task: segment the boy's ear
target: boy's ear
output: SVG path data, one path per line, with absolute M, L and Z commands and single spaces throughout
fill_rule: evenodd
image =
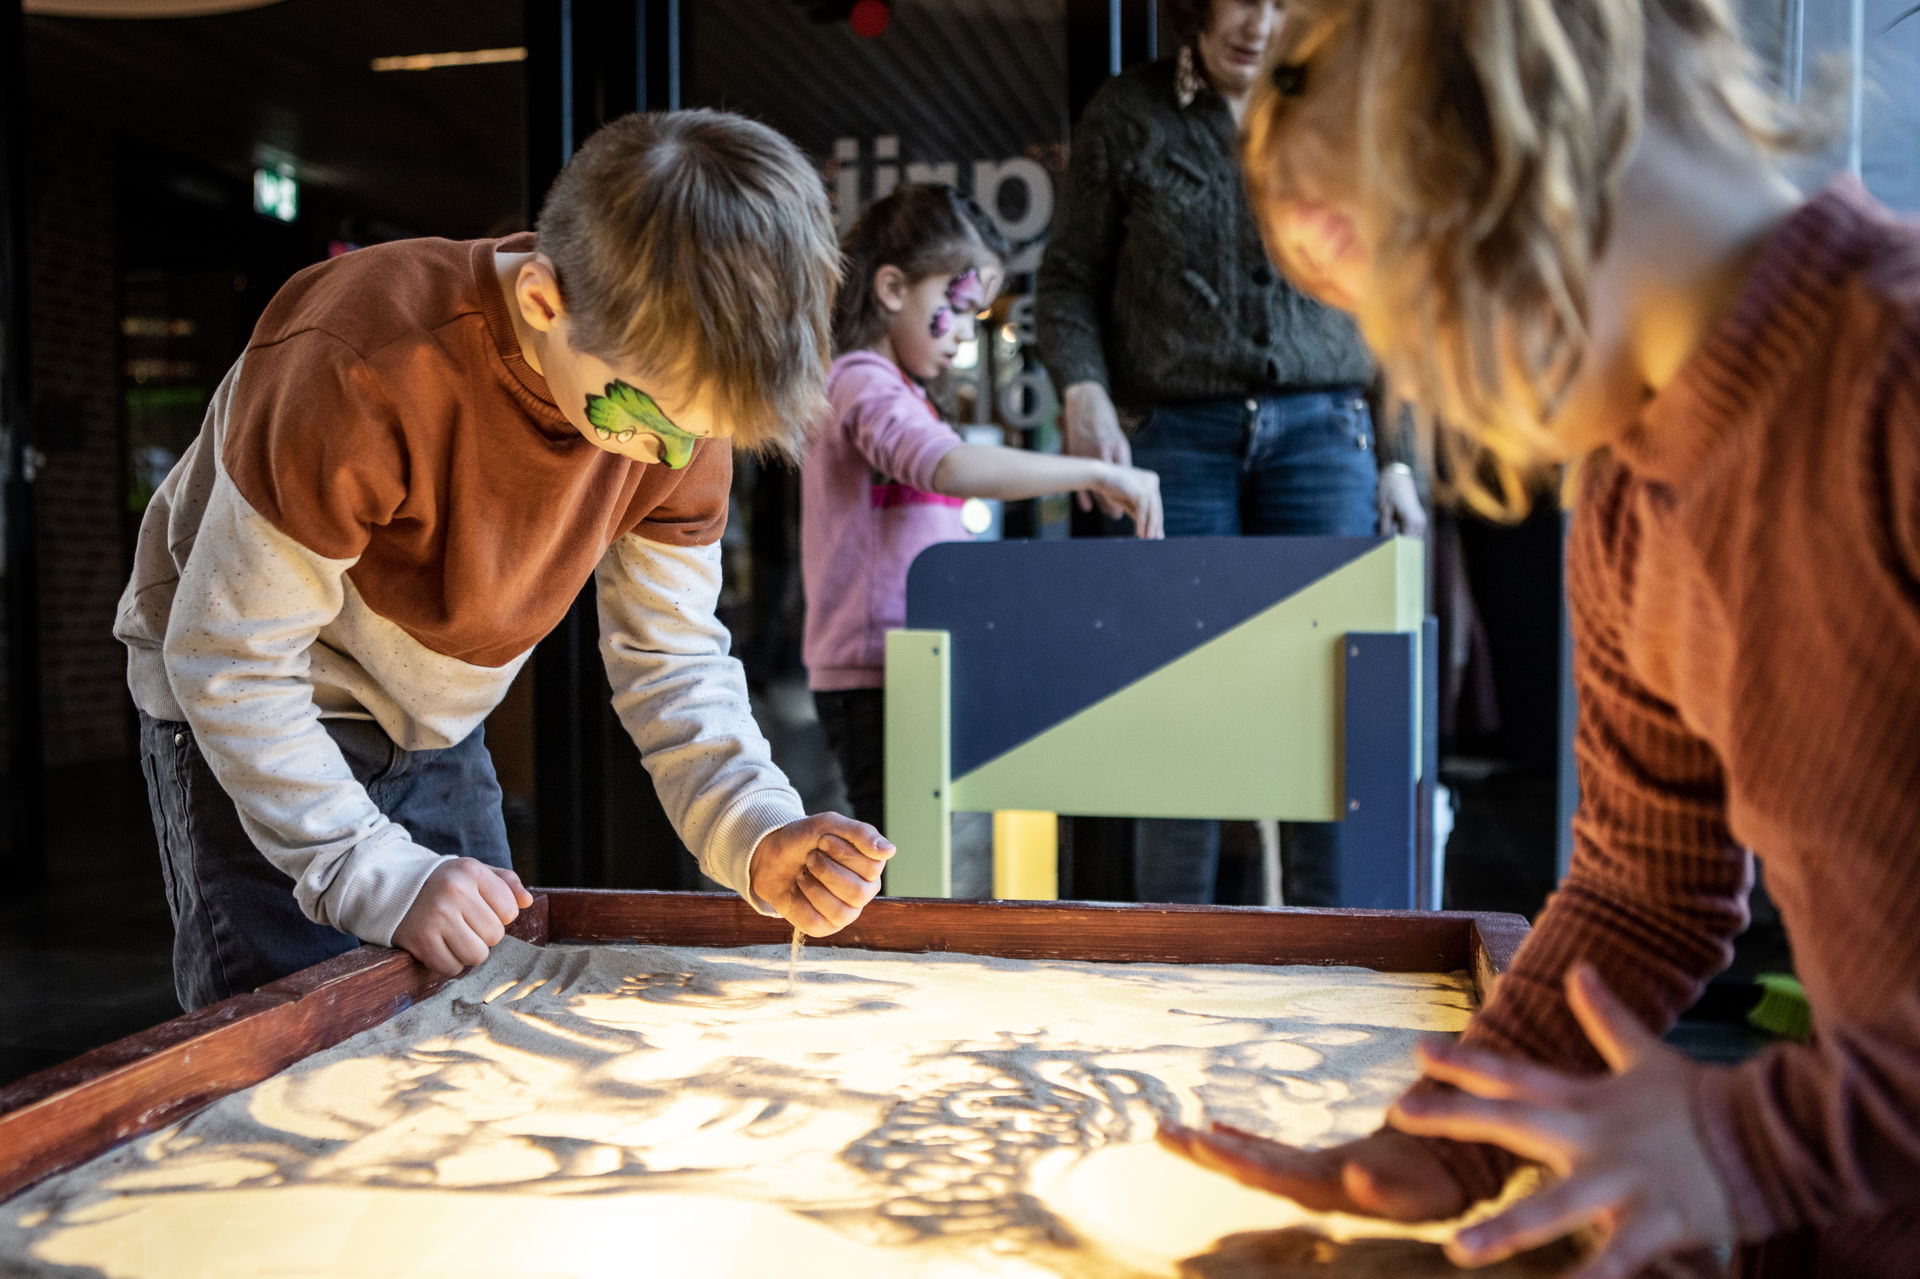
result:
M 874 294 L 884 309 L 890 313 L 897 313 L 904 309 L 909 282 L 905 274 L 899 267 L 892 265 L 882 265 L 875 270 L 873 281 Z
M 566 313 L 556 273 L 550 260 L 543 254 L 536 253 L 520 266 L 515 282 L 515 297 L 524 319 L 536 331 L 549 333 Z

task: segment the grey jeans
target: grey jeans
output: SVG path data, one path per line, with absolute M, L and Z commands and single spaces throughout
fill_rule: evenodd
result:
M 187 725 L 140 715 L 141 756 L 175 935 L 173 961 L 177 998 L 189 1011 L 247 991 L 359 946 L 358 938 L 307 919 L 295 900 L 292 879 L 268 861 L 245 833 L 232 800 L 220 786 Z M 380 812 L 406 828 L 415 843 L 439 853 L 471 857 L 502 868 L 512 866 L 498 784 L 480 727 L 455 746 L 439 750 L 404 751 L 371 721 L 329 719 L 321 721 Z

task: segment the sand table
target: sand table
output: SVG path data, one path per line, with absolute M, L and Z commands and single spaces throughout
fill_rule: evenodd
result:
M 562 1276 L 1054 1276 L 1451 1275 L 1435 1244 L 1448 1226 L 1396 1232 L 1379 1224 L 1306 1213 L 1187 1165 L 1152 1144 L 1156 1117 L 1217 1118 L 1291 1142 L 1319 1146 L 1368 1132 L 1410 1079 L 1411 1048 L 1420 1035 L 1462 1027 L 1472 1000 L 1464 978 L 1332 968 L 1042 962 L 819 949 L 806 952 L 797 989 L 786 994 L 786 948 L 535 947 L 508 939 L 488 962 L 397 1018 L 0 1206 L 0 1274 L 190 1277 L 254 1276 L 557 1279 Z M 1476 1274 L 1551 1274 L 1539 1263 Z

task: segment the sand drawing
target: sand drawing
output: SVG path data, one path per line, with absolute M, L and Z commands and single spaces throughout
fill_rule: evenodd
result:
M 720 950 L 525 945 L 509 938 L 488 962 L 394 1019 L 191 1117 L 0 1204 L 0 1274 L 215 1279 L 224 1275 L 537 1277 L 646 1275 L 1016 1277 L 1452 1274 L 1437 1248 L 1453 1226 L 1402 1229 L 1308 1213 L 1183 1163 L 1152 1143 L 1157 1119 L 1214 1117 L 1291 1142 L 1320 1145 L 1364 1134 L 1411 1078 L 1411 1048 L 1421 1034 L 1459 1030 L 1472 1003 L 1465 978 L 1345 969 L 1046 962 L 814 949 L 796 982 L 797 945 Z M 1540 1258 L 1480 1275 L 1555 1273 Z

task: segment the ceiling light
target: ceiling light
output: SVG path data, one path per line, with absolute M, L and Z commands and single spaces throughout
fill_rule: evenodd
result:
M 377 72 L 398 71 L 419 71 L 451 67 L 517 62 L 526 60 L 527 51 L 523 46 L 462 51 L 382 57 L 371 60 L 371 69 Z
M 29 13 L 64 17 L 129 19 L 202 17 L 261 7 L 277 0 L 24 0 L 23 9 Z

